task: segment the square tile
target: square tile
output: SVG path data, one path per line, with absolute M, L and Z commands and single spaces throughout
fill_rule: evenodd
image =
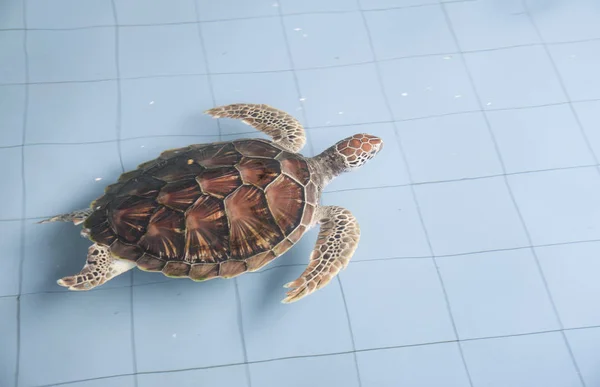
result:
M 558 105 L 524 109 L 491 111 L 486 113 L 489 122 L 495 137 L 507 173 L 516 173 L 530 171 L 590 165 L 595 163 L 594 158 L 588 147 L 579 127 L 577 120 L 569 106 L 565 105 Z
M 172 75 L 201 74 L 206 72 L 205 64 L 198 28 L 195 24 L 183 24 L 181 25 L 166 25 L 123 27 L 119 28 L 119 60 L 121 76 L 125 78 Z
M 438 258 L 437 264 L 443 280 L 460 340 L 496 336 L 505 336 L 561 329 L 559 325 L 534 257 L 530 249 L 519 249 L 506 251 Z
M 454 113 L 478 110 L 479 106 L 464 65 L 460 55 L 411 58 L 383 62 L 379 64 L 384 89 L 395 119 L 402 120 Z
M 17 343 L 18 325 L 17 314 L 18 302 L 16 297 L 7 297 L 5 298 L 0 298 L 0 315 L 3 317 L 0 320 L 0 345 L 3 349 L 0 353 L 0 384 L 4 386 L 11 386 L 15 385 L 15 373 L 17 365 Z
M 538 245 L 598 239 L 600 227 L 600 176 L 596 168 L 582 168 L 578 169 L 560 170 L 508 176 L 509 183 L 534 245 Z
M 329 0 L 325 2 L 320 0 L 279 0 L 280 7 L 283 14 L 309 13 L 326 12 L 341 12 L 359 10 L 358 3 L 345 0 Z
M 22 253 L 21 239 L 22 233 L 22 221 L 2 221 L 0 224 L 0 235 L 2 235 L 0 242 L 0 249 L 3 253 L 3 264 L 4 268 L 0 273 L 0 297 L 14 295 L 18 295 L 19 291 L 19 287 L 20 275 L 19 270 Z
M 37 84 L 29 85 L 28 114 L 26 133 L 26 143 L 64 143 L 104 141 L 117 140 L 117 121 L 118 87 L 116 81 L 104 81 L 100 82 Z
M 25 35 L 24 31 L 0 31 L 0 45 L 2 49 L 0 56 L 0 84 L 19 83 L 26 83 L 26 75 L 25 73 L 26 63 L 24 44 Z
M 3 165 L 3 178 L 8 184 L 3 184 L 3 188 L 0 192 L 0 202 L 4 204 L 0 209 L 0 220 L 13 219 L 18 219 L 22 218 L 23 202 L 23 186 L 22 181 L 23 177 L 22 162 L 22 147 L 8 148 L 0 149 L 0 165 Z
M 578 117 L 584 132 L 597 158 L 600 156 L 600 131 L 597 130 L 598 126 L 598 122 L 600 122 L 600 101 L 593 101 L 589 102 L 574 103 L 573 106 Z
M 302 105 L 292 72 L 270 72 L 266 73 L 233 74 L 223 75 L 210 75 L 215 97 L 215 104 L 219 106 L 234 103 L 262 103 L 271 105 L 292 115 L 305 125 L 304 115 L 302 111 Z M 246 132 L 254 130 L 239 120 L 219 120 L 223 134 L 229 134 Z
M 361 352 L 357 353 L 357 358 L 363 387 L 434 386 L 457 387 L 470 387 L 469 381 L 457 343 L 438 344 Z
M 392 120 L 389 115 L 384 96 L 380 87 L 375 64 L 358 65 L 334 68 L 308 70 L 298 71 L 297 73 L 301 95 L 305 99 L 304 104 L 306 111 L 309 126 L 315 127 L 378 122 Z
M 186 371 L 162 373 L 143 374 L 137 375 L 139 387 L 162 387 L 166 386 L 189 387 L 198 387 L 199 385 L 209 387 L 227 386 L 244 387 L 249 387 L 247 380 L 245 365 L 238 365 L 236 366 L 223 367 Z
M 278 9 L 279 3 L 275 0 L 224 0 L 217 2 L 209 0 L 196 0 L 198 11 L 200 21 L 253 18 L 264 16 L 277 16 L 279 13 Z
M 439 5 L 428 6 L 367 12 L 364 13 L 372 39 L 375 53 L 378 60 L 383 60 L 411 56 L 450 53 L 454 53 L 458 50 L 442 9 Z
M 4 1 L 0 3 L 0 15 L 4 15 L 0 20 L 0 29 L 24 29 L 24 24 L 23 9 L 24 7 L 22 2 L 14 1 Z
M 241 301 L 243 328 L 248 357 L 251 362 L 288 357 L 305 356 L 352 351 L 352 342 L 347 317 L 339 285 L 335 279 L 321 289 L 294 304 L 284 304 L 280 302 L 285 296 L 284 284 L 297 278 L 304 270 L 305 266 L 286 266 L 240 276 L 238 282 Z
M 125 170 L 128 171 L 135 169 L 142 163 L 155 159 L 164 151 L 188 146 L 194 144 L 200 144 L 220 141 L 218 136 L 170 136 L 164 137 L 160 137 L 140 138 L 122 141 L 121 148 L 123 163 Z
M 115 23 L 113 12 L 110 0 L 87 0 L 83 2 L 76 0 L 56 0 L 51 2 L 44 0 L 28 0 L 26 3 L 27 28 L 34 29 L 61 29 L 114 25 Z
M 549 43 L 600 38 L 600 25 L 597 20 L 600 16 L 600 8 L 596 0 L 576 0 L 566 1 L 526 0 L 528 6 L 528 10 L 537 26 L 544 40 Z
M 575 328 L 600 325 L 600 312 L 595 308 L 590 308 L 589 305 L 597 301 L 595 295 L 600 294 L 600 285 L 596 279 L 600 271 L 600 262 L 598 258 L 600 254 L 600 243 L 596 242 L 574 244 L 540 247 L 536 248 L 537 255 L 553 299 L 562 322 L 565 328 Z
M 311 14 L 283 17 L 284 25 L 295 69 L 338 66 L 374 61 L 369 41 L 369 36 L 360 12 Z
M 0 127 L 4 129 L 0 139 L 0 147 L 22 145 L 23 141 L 24 116 L 26 101 L 26 85 L 6 85 L 0 87 Z
M 397 123 L 397 127 L 410 169 L 413 182 L 427 182 L 497 175 L 502 173 L 502 168 L 485 120 L 482 113 L 477 112 L 414 120 Z
M 370 124 L 313 129 L 309 131 L 308 136 L 311 142 L 315 145 L 317 154 L 336 144 L 343 139 L 358 133 L 367 133 L 380 137 L 384 143 L 384 148 L 378 155 L 358 170 L 340 175 L 325 187 L 327 192 L 352 189 L 373 188 L 388 186 L 408 185 L 410 181 L 395 133 L 393 124 L 385 123 L 383 124 Z
M 443 291 L 433 260 L 428 258 L 351 263 L 341 274 L 341 278 L 357 350 L 372 349 L 384 347 L 410 345 L 455 340 L 455 336 Z
M 600 65 L 600 41 L 585 42 L 554 45 L 548 47 L 552 57 L 558 69 L 563 81 L 570 100 L 600 99 L 600 75 L 596 72 Z
M 25 221 L 25 242 L 23 268 L 22 292 L 26 294 L 45 292 L 69 292 L 66 288 L 60 286 L 55 282 L 61 278 L 79 273 L 86 261 L 87 251 L 92 242 L 80 235 L 81 226 L 76 227 L 71 223 L 65 223 L 59 222 L 47 224 L 37 224 L 38 219 Z M 129 286 L 131 282 L 131 273 L 124 273 L 92 291 L 104 291 L 104 289 Z M 84 206 L 71 208 L 67 211 L 88 207 Z
M 203 76 L 190 76 L 127 80 L 121 81 L 122 105 L 121 138 L 157 135 L 215 135 L 219 133 L 217 121 L 202 112 L 214 106 L 207 77 Z
M 491 49 L 521 45 L 538 44 L 540 40 L 527 12 L 523 5 L 521 0 L 511 0 L 499 2 L 492 0 L 482 0 L 478 1 L 460 1 L 447 4 L 445 8 L 462 51 L 469 51 Z
M 25 215 L 29 218 L 34 217 L 48 217 L 88 207 L 91 201 L 103 194 L 105 186 L 115 181 L 122 171 L 119 159 L 117 143 L 107 143 L 60 145 L 49 145 L 29 146 L 24 148 L 25 156 L 25 175 L 27 210 Z
M 436 255 L 448 255 L 527 246 L 528 242 L 526 234 L 503 178 L 502 177 L 420 185 L 415 187 L 417 197 L 425 225 L 428 231 L 429 239 Z
M 341 354 L 343 355 L 325 356 L 279 360 L 274 362 L 256 363 L 250 365 L 250 372 L 253 385 L 264 387 L 286 386 L 287 387 L 303 387 L 307 386 L 316 387 L 345 386 L 343 387 L 359 387 L 359 382 L 353 354 Z
M 114 3 L 118 20 L 120 25 L 181 23 L 196 22 L 196 13 L 194 0 L 153 0 L 152 7 L 148 7 L 146 2 L 142 0 L 115 0 Z
M 286 50 L 286 43 L 279 18 L 260 18 L 254 19 L 213 22 L 201 24 L 202 31 L 210 73 L 254 72 L 263 71 L 274 71 L 289 70 L 291 66 Z
M 70 383 L 67 384 L 71 387 L 132 387 L 136 386 L 135 381 L 135 375 L 130 375 L 128 376 L 121 376 L 117 377 L 103 378 L 92 380 Z
M 72 30 L 36 31 L 28 31 L 27 36 L 27 41 L 29 64 L 29 82 L 36 82 L 88 81 L 92 80 L 113 79 L 117 76 L 116 67 L 115 28 L 111 27 Z
M 461 342 L 463 352 L 471 377 L 474 386 L 501 387 L 528 387 L 533 386 L 556 387 L 580 387 L 581 385 L 561 333 L 550 333 Z
M 399 8 L 417 6 L 432 4 L 438 4 L 438 0 L 359 0 L 360 5 L 363 10 L 381 9 L 394 8 Z
M 587 386 L 594 386 L 600 384 L 600 375 L 598 372 L 598 352 L 600 348 L 600 328 L 592 328 L 590 329 L 582 329 L 567 331 L 565 333 L 582 377 Z
M 244 362 L 244 356 L 234 282 L 219 279 L 203 283 L 181 280 L 172 282 L 134 287 L 134 311 L 135 317 L 134 326 L 138 372 L 164 371 L 213 366 Z M 215 327 L 223 334 L 215 334 Z
M 564 94 L 550 60 L 542 46 L 530 46 L 465 54 L 465 59 L 482 104 L 485 109 L 495 109 L 531 106 L 566 102 L 567 98 Z
M 34 294 L 21 296 L 20 382 L 21 386 L 45 385 L 122 374 L 133 373 L 133 362 L 131 332 L 130 289 L 122 288 L 101 291 Z M 82 345 L 93 350 L 86 351 L 85 357 L 76 348 Z M 51 356 L 40 348 L 52 348 Z M 86 338 L 84 343 L 77 343 L 82 338 Z
M 390 187 L 385 188 L 332 192 L 325 193 L 322 200 L 324 205 L 332 205 L 341 206 L 351 211 L 357 219 L 361 229 L 361 237 L 359 245 L 352 260 L 376 260 L 386 258 L 426 257 L 431 255 L 425 235 L 410 187 Z

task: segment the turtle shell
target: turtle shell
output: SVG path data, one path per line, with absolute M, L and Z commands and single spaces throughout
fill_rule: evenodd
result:
M 137 169 L 121 175 L 118 182 L 106 188 L 105 194 L 92 203 L 93 212 L 84 223 L 85 231 L 91 240 L 109 246 L 116 257 L 136 262 L 140 269 L 148 271 L 161 271 L 169 277 L 188 277 L 194 280 L 203 280 L 218 277 L 230 278 L 247 271 L 257 270 L 288 250 L 304 234 L 312 220 L 318 195 L 306 161 L 303 157 L 283 150 L 268 140 L 254 139 L 202 145 L 196 145 L 165 151 L 156 159 L 140 165 Z

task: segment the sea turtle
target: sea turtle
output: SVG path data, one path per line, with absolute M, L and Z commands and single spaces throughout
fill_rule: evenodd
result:
M 157 159 L 141 164 L 134 170 L 122 174 L 116 183 L 108 186 L 103 195 L 91 203 L 90 208 L 56 216 L 40 222 L 65 221 L 83 225 L 82 235 L 94 242 L 88 251 L 86 263 L 80 273 L 57 280 L 58 284 L 71 290 L 89 290 L 135 267 L 145 271 L 160 272 L 170 277 L 184 277 L 199 281 L 220 277 L 231 278 L 248 271 L 256 271 L 287 251 L 313 226 L 320 223 L 320 231 L 307 268 L 300 277 L 284 286 L 291 289 L 282 303 L 293 302 L 323 287 L 348 264 L 359 242 L 360 230 L 356 219 L 349 210 L 338 206 L 324 206 L 319 204 L 322 191 L 331 180 L 343 172 L 355 170 L 372 158 L 382 149 L 383 143 L 380 138 L 366 134 L 357 134 L 340 141 L 315 157 L 307 158 L 298 153 L 306 142 L 305 131 L 300 122 L 285 112 L 264 104 L 231 104 L 210 109 L 205 112 L 214 118 L 236 118 L 268 135 L 273 140 L 249 139 L 195 145 L 164 151 Z

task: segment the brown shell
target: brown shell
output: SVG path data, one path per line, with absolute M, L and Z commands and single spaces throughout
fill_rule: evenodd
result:
M 113 253 L 118 257 L 136 262 L 140 269 L 148 271 L 161 271 L 169 277 L 188 277 L 198 281 L 219 277 L 228 278 L 259 269 L 286 251 L 301 238 L 312 221 L 318 194 L 305 159 L 298 155 L 286 152 L 267 140 L 255 139 L 194 146 L 164 151 L 157 159 L 142 164 L 135 170 L 122 174 L 117 183 L 107 187 L 105 194 L 92 203 L 93 212 L 84 225 L 93 241 L 110 246 Z

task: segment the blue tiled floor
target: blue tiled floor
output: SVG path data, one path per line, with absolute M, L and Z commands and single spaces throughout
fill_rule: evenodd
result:
M 0 214 L 0 387 L 149 387 L 168 386 L 269 387 L 273 386 L 356 387 L 600 387 L 600 169 L 600 2 L 594 0 L 91 0 L 0 0 L 0 162 L 3 166 Z M 121 174 L 165 149 L 191 144 L 263 135 L 236 121 L 215 121 L 201 113 L 209 107 L 234 102 L 269 103 L 294 115 L 307 127 L 308 143 L 302 153 L 311 157 L 351 133 L 368 132 L 384 138 L 384 152 L 361 170 L 334 181 L 323 194 L 322 203 L 347 207 L 358 217 L 362 231 L 361 243 L 348 268 L 326 287 L 296 304 L 282 305 L 283 285 L 301 274 L 317 237 L 314 229 L 287 254 L 259 273 L 199 284 L 138 271 L 128 273 L 89 293 L 69 293 L 55 284 L 56 278 L 76 272 L 84 261 L 88 243 L 71 224 L 36 225 L 40 218 L 84 207 Z

